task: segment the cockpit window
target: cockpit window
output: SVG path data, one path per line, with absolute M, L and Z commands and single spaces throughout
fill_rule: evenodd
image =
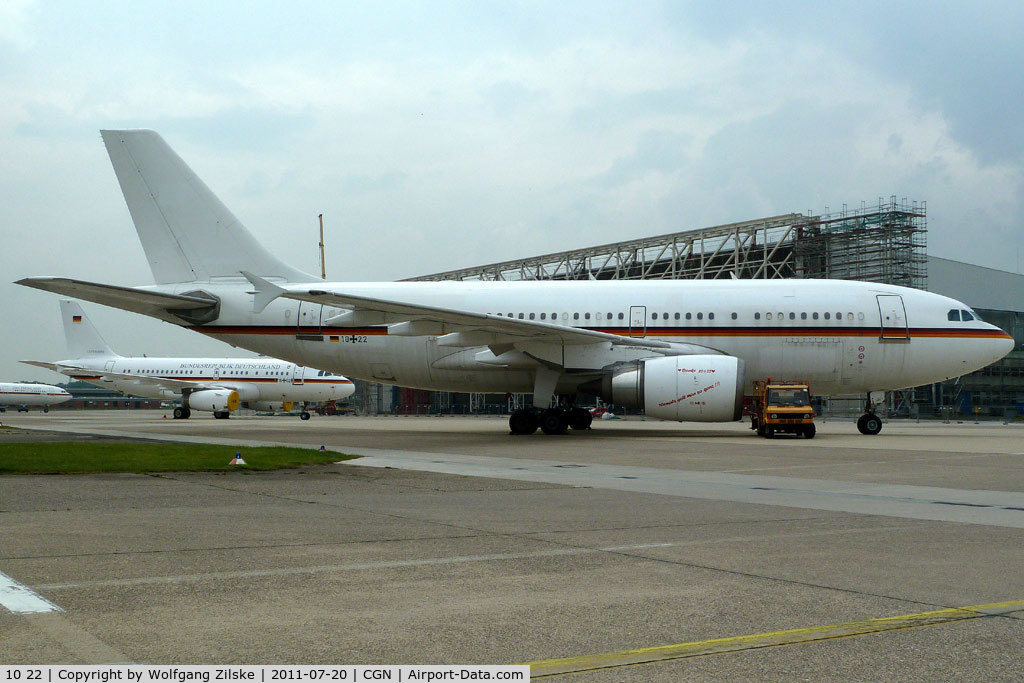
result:
M 951 309 L 953 310 L 948 311 L 947 317 L 949 321 L 960 321 L 960 311 L 956 309 Z
M 966 310 L 962 310 L 960 314 L 964 316 L 965 321 L 976 321 L 981 322 L 981 317 L 982 316 L 970 309 Z

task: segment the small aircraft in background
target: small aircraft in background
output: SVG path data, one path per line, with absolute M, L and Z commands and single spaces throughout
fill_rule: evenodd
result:
M 0 383 L 0 412 L 4 411 L 6 406 L 17 406 L 19 412 L 27 412 L 30 406 L 41 406 L 44 412 L 49 412 L 49 406 L 70 400 L 73 396 L 65 390 L 55 386 L 37 383 Z
M 257 410 L 291 410 L 294 403 L 339 400 L 354 394 L 354 384 L 345 377 L 272 358 L 190 358 L 124 357 L 116 353 L 108 346 L 77 302 L 61 300 L 60 308 L 70 359 L 56 362 L 22 361 L 27 364 L 50 369 L 73 378 L 134 395 L 182 402 L 172 411 L 175 419 L 187 419 L 193 410 L 211 411 L 216 418 L 226 418 L 241 406 Z M 303 408 L 301 418 L 306 421 L 311 415 Z

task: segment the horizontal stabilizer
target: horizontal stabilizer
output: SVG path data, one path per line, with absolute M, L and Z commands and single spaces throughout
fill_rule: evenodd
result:
M 192 321 L 216 316 L 219 306 L 219 300 L 207 295 L 169 294 L 138 288 L 118 286 L 57 277 L 34 277 L 17 280 L 17 284 L 93 302 L 119 309 L 143 314 L 178 324 L 183 320 Z
M 60 373 L 62 372 L 62 368 L 59 364 L 47 362 L 39 361 L 23 360 L 19 362 L 26 364 L 47 369 Z

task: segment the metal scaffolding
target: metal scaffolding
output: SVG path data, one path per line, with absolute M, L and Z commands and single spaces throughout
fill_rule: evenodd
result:
M 894 195 L 888 202 L 879 199 L 878 205 L 851 211 L 816 216 L 794 213 L 620 242 L 409 278 L 422 281 L 467 280 L 716 279 L 831 278 L 865 280 L 925 288 L 927 261 L 925 250 L 926 214 L 924 202 L 897 202 Z

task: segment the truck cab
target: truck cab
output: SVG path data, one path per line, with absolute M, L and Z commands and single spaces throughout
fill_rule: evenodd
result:
M 754 380 L 753 385 L 751 428 L 760 436 L 771 438 L 780 433 L 786 433 L 811 438 L 815 437 L 816 429 L 813 420 L 814 416 L 809 385 L 803 381 L 774 381 L 769 378 L 765 380 Z

